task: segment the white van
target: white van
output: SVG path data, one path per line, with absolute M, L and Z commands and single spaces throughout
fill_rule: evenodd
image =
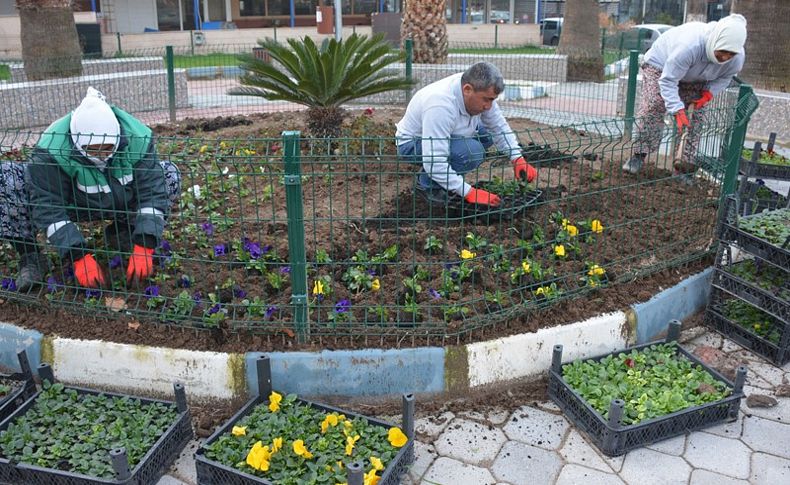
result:
M 540 28 L 542 43 L 545 45 L 550 45 L 554 46 L 558 45 L 564 18 L 556 17 L 551 18 L 545 18 L 541 21 Z

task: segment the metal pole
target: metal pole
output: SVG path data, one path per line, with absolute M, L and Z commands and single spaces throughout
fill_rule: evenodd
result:
M 746 98 L 753 95 L 751 86 L 747 84 L 741 84 L 739 88 L 738 100 L 736 106 L 734 123 L 729 142 L 727 146 L 725 175 L 720 195 L 720 201 L 723 202 L 727 195 L 734 193 L 738 177 L 738 171 L 742 154 L 743 145 L 745 140 L 746 132 L 751 113 L 745 113 L 745 108 L 742 108 Z M 724 206 L 720 202 L 720 208 Z
M 629 73 L 627 89 L 626 108 L 625 118 L 624 137 L 631 140 L 634 122 L 635 100 L 637 83 L 638 67 L 638 62 L 639 52 L 636 50 L 631 50 L 629 58 Z
M 120 32 L 117 32 L 116 35 L 117 43 L 117 47 L 118 55 L 121 56 L 123 55 L 122 48 L 121 36 Z
M 467 1 L 466 0 L 462 0 L 461 7 L 461 23 L 463 24 L 467 23 L 466 18 L 467 5 Z
M 289 2 L 290 22 L 290 27 L 293 28 L 295 27 L 295 5 L 294 0 L 290 0 Z
M 174 64 L 173 46 L 166 46 L 166 61 L 167 77 L 168 99 L 168 103 L 170 119 L 170 122 L 176 122 L 176 104 L 175 87 Z
M 291 302 L 293 309 L 293 321 L 299 342 L 304 342 L 309 333 L 308 322 L 308 308 L 306 262 L 304 228 L 304 217 L 301 178 L 300 141 L 300 131 L 284 131 L 283 136 L 285 179 L 288 245 L 289 249 L 289 260 L 291 264 L 292 288 Z
M 335 40 L 339 42 L 342 40 L 342 9 L 341 0 L 334 0 L 335 22 Z

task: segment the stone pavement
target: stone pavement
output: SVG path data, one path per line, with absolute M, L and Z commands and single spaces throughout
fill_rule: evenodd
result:
M 642 485 L 657 484 L 725 485 L 742 483 L 777 485 L 790 483 L 790 401 L 789 392 L 790 363 L 779 369 L 717 334 L 705 331 L 701 335 L 685 343 L 684 347 L 720 361 L 743 362 L 749 367 L 745 389 L 746 396 L 760 395 L 773 397 L 777 404 L 772 407 L 749 407 L 744 399 L 738 420 L 667 440 L 612 458 L 603 455 L 567 420 L 553 403 L 545 402 L 513 409 L 490 409 L 483 412 L 444 413 L 419 417 L 415 424 L 418 440 L 415 447 L 415 463 L 402 483 L 406 485 L 429 485 L 626 484 Z M 158 485 L 196 484 L 192 455 L 198 444 L 193 441 L 170 473 Z M 766 400 L 752 397 L 751 401 Z

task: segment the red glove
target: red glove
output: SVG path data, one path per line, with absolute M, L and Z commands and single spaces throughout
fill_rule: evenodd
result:
M 713 94 L 707 90 L 703 90 L 699 99 L 693 101 L 696 109 L 700 109 L 713 100 Z
M 467 203 L 474 204 L 494 206 L 498 206 L 501 202 L 500 197 L 496 195 L 481 189 L 470 188 L 470 190 L 464 198 Z
M 103 272 L 92 254 L 88 254 L 73 263 L 74 274 L 80 286 L 91 288 L 95 288 L 106 283 L 105 282 Z
M 142 280 L 152 275 L 154 266 L 153 261 L 154 248 L 149 249 L 139 245 L 134 245 L 127 269 L 127 281 L 131 282 L 133 279 Z
M 683 131 L 684 127 L 690 127 L 689 121 L 687 117 L 685 109 L 682 109 L 676 113 L 675 117 L 679 133 Z
M 532 182 L 537 176 L 537 171 L 534 167 L 527 163 L 524 157 L 520 157 L 513 161 L 514 173 L 517 179 L 525 180 L 528 182 Z

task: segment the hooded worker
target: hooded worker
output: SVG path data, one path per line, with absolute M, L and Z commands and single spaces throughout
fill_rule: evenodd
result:
M 18 291 L 26 291 L 41 281 L 46 269 L 46 261 L 40 254 L 35 235 L 37 231 L 43 232 L 48 242 L 63 260 L 72 261 L 75 279 L 80 286 L 94 288 L 106 284 L 105 275 L 96 258 L 96 251 L 87 244 L 76 221 L 112 220 L 104 231 L 105 249 L 119 251 L 129 256 L 126 275 L 129 281 L 138 281 L 153 275 L 153 252 L 159 244 L 171 206 L 180 193 L 180 175 L 177 167 L 168 161 L 160 162 L 157 158 L 152 130 L 122 109 L 109 105 L 102 94 L 94 88 L 88 88 L 86 96 L 75 110 L 52 123 L 40 137 L 26 164 L 4 163 L 1 172 L 4 177 L 0 186 L 5 201 L 0 209 L 0 237 L 11 239 L 20 257 L 20 271 L 15 283 Z
M 664 115 L 668 112 L 673 115 L 679 132 L 688 128 L 689 135 L 682 158 L 689 162 L 693 162 L 707 113 L 704 108 L 718 95 L 727 88 L 733 77 L 739 73 L 745 63 L 746 20 L 742 15 L 732 14 L 716 22 L 703 23 L 691 22 L 669 29 L 660 36 L 645 55 L 641 70 L 642 85 L 641 103 L 637 117 L 637 131 L 632 156 L 623 166 L 623 170 L 635 174 L 640 170 L 648 155 L 658 149 L 662 136 Z M 693 103 L 695 110 L 691 124 L 686 110 Z

